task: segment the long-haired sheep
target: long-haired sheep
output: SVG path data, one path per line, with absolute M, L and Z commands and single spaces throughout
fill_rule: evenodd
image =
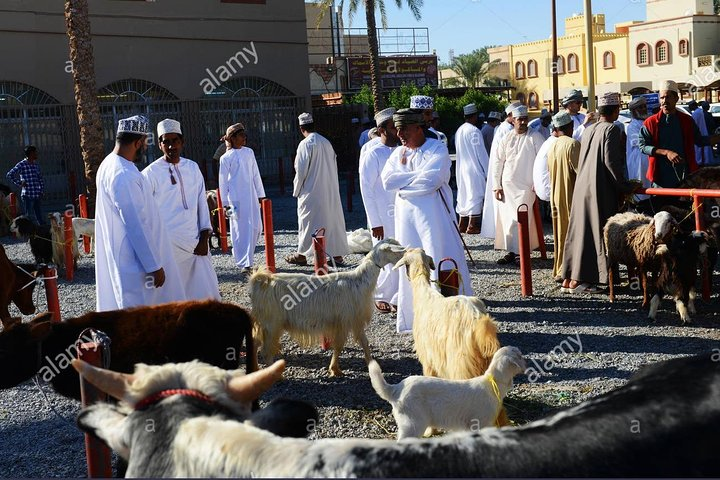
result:
M 54 212 L 47 215 L 50 221 L 53 253 L 53 262 L 59 267 L 65 268 L 65 244 L 64 221 L 63 216 L 58 212 Z M 73 240 L 71 245 L 73 254 L 73 263 L 75 269 L 77 266 L 77 261 L 79 257 L 79 251 L 77 239 L 74 229 L 73 229 L 71 237 Z
M 449 297 L 445 297 L 430 285 L 430 270 L 436 269 L 433 260 L 420 248 L 409 249 L 401 260 L 395 264 L 395 269 L 406 266 L 412 288 L 414 317 L 413 326 L 413 334 L 416 353 L 423 368 L 424 375 L 459 380 L 472 378 L 482 375 L 488 367 L 493 356 L 500 346 L 497 336 L 497 328 L 492 318 L 488 315 L 486 306 L 479 298 L 461 295 Z
M 698 260 L 707 255 L 707 234 L 703 232 L 694 232 L 690 234 L 678 234 L 666 245 L 659 247 L 657 253 L 659 260 L 659 273 L 656 284 L 657 290 L 650 303 L 650 311 L 648 317 L 654 320 L 664 292 L 671 295 L 676 302 L 676 309 L 680 316 L 683 324 L 691 322 L 690 313 L 694 314 L 695 285 L 697 277 Z
M 507 346 L 499 349 L 495 354 L 486 372 L 481 376 L 466 380 L 451 380 L 425 376 L 409 376 L 394 386 L 385 382 L 382 371 L 376 361 L 371 361 L 369 367 L 371 383 L 377 394 L 392 405 L 392 412 L 398 427 L 398 440 L 410 437 L 418 437 L 429 427 L 442 429 L 447 431 L 468 430 L 475 430 L 496 424 L 496 420 L 501 413 L 503 400 L 513 385 L 513 377 L 524 372 L 527 367 L 519 348 Z
M 629 273 L 633 268 L 638 270 L 643 292 L 643 307 L 648 306 L 648 284 L 647 275 L 656 268 L 656 250 L 658 246 L 669 241 L 676 227 L 676 222 L 668 212 L 660 211 L 654 217 L 632 212 L 627 212 L 616 214 L 608 219 L 603 229 L 604 239 L 608 260 L 608 277 L 610 301 L 614 302 L 614 278 L 619 263 L 627 266 Z
M 252 321 L 248 313 L 239 306 L 212 301 L 201 302 L 177 302 L 155 306 L 103 312 L 90 312 L 80 317 L 67 319 L 61 323 L 52 323 L 46 313 L 27 323 L 4 322 L 4 329 L 0 336 L 0 389 L 13 387 L 37 374 L 43 381 L 50 382 L 57 392 L 67 397 L 79 399 L 80 392 L 77 374 L 68 365 L 75 356 L 74 344 L 85 328 L 100 329 L 111 339 L 111 368 L 117 371 L 131 373 L 136 363 L 161 364 L 170 361 L 182 362 L 197 359 L 224 368 L 237 368 L 242 357 L 240 349 L 244 341 L 246 349 L 246 368 L 248 372 L 256 370 L 256 361 L 252 336 Z
M 279 351 L 279 341 L 283 331 L 287 331 L 301 345 L 310 345 L 321 336 L 332 342 L 333 354 L 329 368 L 330 376 L 340 376 L 339 357 L 350 332 L 363 349 L 366 361 L 370 361 L 370 350 L 365 331 L 372 317 L 373 307 L 373 295 L 381 269 L 388 264 L 393 264 L 401 258 L 405 250 L 396 240 L 387 239 L 378 243 L 365 257 L 358 267 L 352 271 L 334 273 L 322 276 L 285 273 L 274 274 L 265 270 L 255 271 L 249 281 L 250 296 L 253 309 L 252 313 L 256 323 L 256 338 L 262 342 L 262 354 L 267 365 Z
M 10 227 L 11 231 L 15 234 L 23 238 L 27 238 L 30 248 L 35 260 L 36 264 L 48 264 L 53 263 L 53 247 L 51 229 L 50 225 L 38 225 L 25 215 L 22 215 L 15 218 Z

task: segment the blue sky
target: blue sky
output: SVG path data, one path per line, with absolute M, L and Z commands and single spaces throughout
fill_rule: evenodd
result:
M 394 0 L 385 0 L 389 27 L 425 27 L 429 28 L 430 50 L 435 49 L 442 62 L 447 62 L 449 49 L 454 49 L 456 55 L 487 45 L 505 45 L 548 38 L 551 33 L 551 0 L 425 0 L 421 20 L 416 21 L 405 4 L 403 9 L 398 9 Z M 605 13 L 608 30 L 612 32 L 614 24 L 632 20 L 645 20 L 645 0 L 592 0 L 593 14 Z M 583 13 L 584 0 L 557 0 L 558 30 L 559 35 L 564 34 L 564 19 L 575 13 Z M 364 11 L 358 11 L 352 22 L 352 27 L 365 27 Z M 346 12 L 344 26 L 348 27 Z

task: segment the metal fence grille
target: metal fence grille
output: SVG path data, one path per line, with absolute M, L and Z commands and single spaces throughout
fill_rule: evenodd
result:
M 212 158 L 228 125 L 239 122 L 244 122 L 248 136 L 248 146 L 254 150 L 263 181 L 270 185 L 278 182 L 278 158 L 283 157 L 285 179 L 291 179 L 292 160 L 298 143 L 301 139 L 297 127 L 297 116 L 304 110 L 305 100 L 301 97 L 235 97 L 182 101 L 118 102 L 101 104 L 105 152 L 109 152 L 113 149 L 116 127 L 119 119 L 138 114 L 147 115 L 154 129 L 157 123 L 167 117 L 181 121 L 185 142 L 183 156 L 195 160 L 205 175 L 208 188 L 217 186 L 217 165 L 213 165 Z M 0 106 L 0 182 L 6 183 L 5 173 L 23 158 L 23 147 L 31 143 L 38 148 L 38 160 L 46 182 L 45 200 L 49 203 L 68 202 L 85 189 L 84 168 L 80 147 L 79 129 L 74 105 L 22 105 Z M 139 169 L 162 155 L 153 134 L 144 164 L 138 164 Z

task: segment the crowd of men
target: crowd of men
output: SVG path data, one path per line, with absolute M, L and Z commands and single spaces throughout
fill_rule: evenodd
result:
M 690 173 L 713 162 L 712 145 L 720 141 L 719 135 L 709 135 L 713 120 L 706 118 L 704 105 L 689 105 L 693 116 L 678 112 L 679 89 L 674 81 L 666 81 L 659 90 L 660 110 L 651 115 L 642 95 L 628 104 L 632 119 L 625 125 L 619 121 L 621 94 L 608 92 L 599 98 L 597 112 L 580 113 L 584 94 L 575 89 L 562 99 L 562 109 L 555 115 L 544 109 L 536 120 L 529 122 L 528 107 L 516 101 L 507 106 L 504 114 L 490 111 L 487 117 L 472 103 L 462 108 L 465 121 L 455 133 L 457 194 L 455 203 L 449 184 L 452 167 L 445 134 L 441 132 L 431 96 L 413 96 L 407 109 L 388 108 L 374 114 L 375 126 L 361 133 L 359 167 L 360 187 L 373 243 L 392 237 L 407 247 L 422 247 L 438 265 L 447 256 L 457 261 L 460 294 L 473 295 L 461 234 L 477 234 L 494 239 L 494 248 L 505 252 L 496 263 L 515 264 L 519 253 L 517 211 L 523 204 L 532 209 L 537 197 L 550 203 L 555 249 L 553 276 L 564 292 L 598 292 L 608 279 L 602 232 L 605 222 L 622 207 L 622 200 L 643 187 L 674 187 Z M 119 121 L 114 151 L 103 160 L 97 174 L 95 274 L 98 311 L 190 299 L 221 298 L 208 247 L 211 226 L 204 181 L 197 163 L 181 156 L 184 144 L 181 123 L 169 118 L 156 125 L 162 156 L 141 171 L 135 165 L 146 151 L 150 125 L 146 117 L 136 116 Z M 298 250 L 284 258 L 289 264 L 306 265 L 313 252 L 313 235 L 324 228 L 326 249 L 335 267 L 342 266 L 349 250 L 339 190 L 336 154 L 329 140 L 316 131 L 313 116 L 305 112 L 297 118 L 302 139 L 296 151 L 293 195 L 297 200 Z M 265 193 L 254 152 L 249 148 L 243 123 L 229 125 L 218 150 L 220 194 L 229 211 L 234 260 L 244 276 L 252 270 L 255 247 L 262 228 L 260 205 Z M 411 331 L 413 322 L 412 297 L 408 276 L 386 265 L 378 280 L 374 304 L 381 313 L 397 312 L 397 332 Z M 25 157 L 6 176 L 22 189 L 24 210 L 41 224 L 40 203 L 43 185 L 35 147 L 26 147 Z M 663 201 L 636 193 L 640 210 L 655 211 Z M 534 215 L 529 215 L 530 248 L 540 245 Z

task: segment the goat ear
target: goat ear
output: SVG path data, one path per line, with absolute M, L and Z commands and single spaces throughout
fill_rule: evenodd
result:
M 403 257 L 393 266 L 392 270 L 396 270 L 403 266 L 403 265 L 407 265 L 407 263 L 405 257 Z
M 83 409 L 80 413 L 77 419 L 78 426 L 81 430 L 98 438 L 113 450 L 117 451 L 120 456 L 127 460 L 129 459 L 130 448 L 125 437 L 127 416 L 119 411 L 118 406 L 105 403 L 99 403 Z
M 271 366 L 246 375 L 238 375 L 230 379 L 227 386 L 227 391 L 230 397 L 237 402 L 242 403 L 250 403 L 258 398 L 276 382 L 281 379 L 285 366 L 285 360 L 279 360 Z
M 431 270 L 435 270 L 436 268 L 434 261 L 431 256 L 426 256 L 428 265 Z
M 134 381 L 135 377 L 132 375 L 116 372 L 92 366 L 88 363 L 78 359 L 73 359 L 72 364 L 76 371 L 78 371 L 83 378 L 103 392 L 104 392 L 119 400 L 123 399 L 127 390 L 128 385 Z

